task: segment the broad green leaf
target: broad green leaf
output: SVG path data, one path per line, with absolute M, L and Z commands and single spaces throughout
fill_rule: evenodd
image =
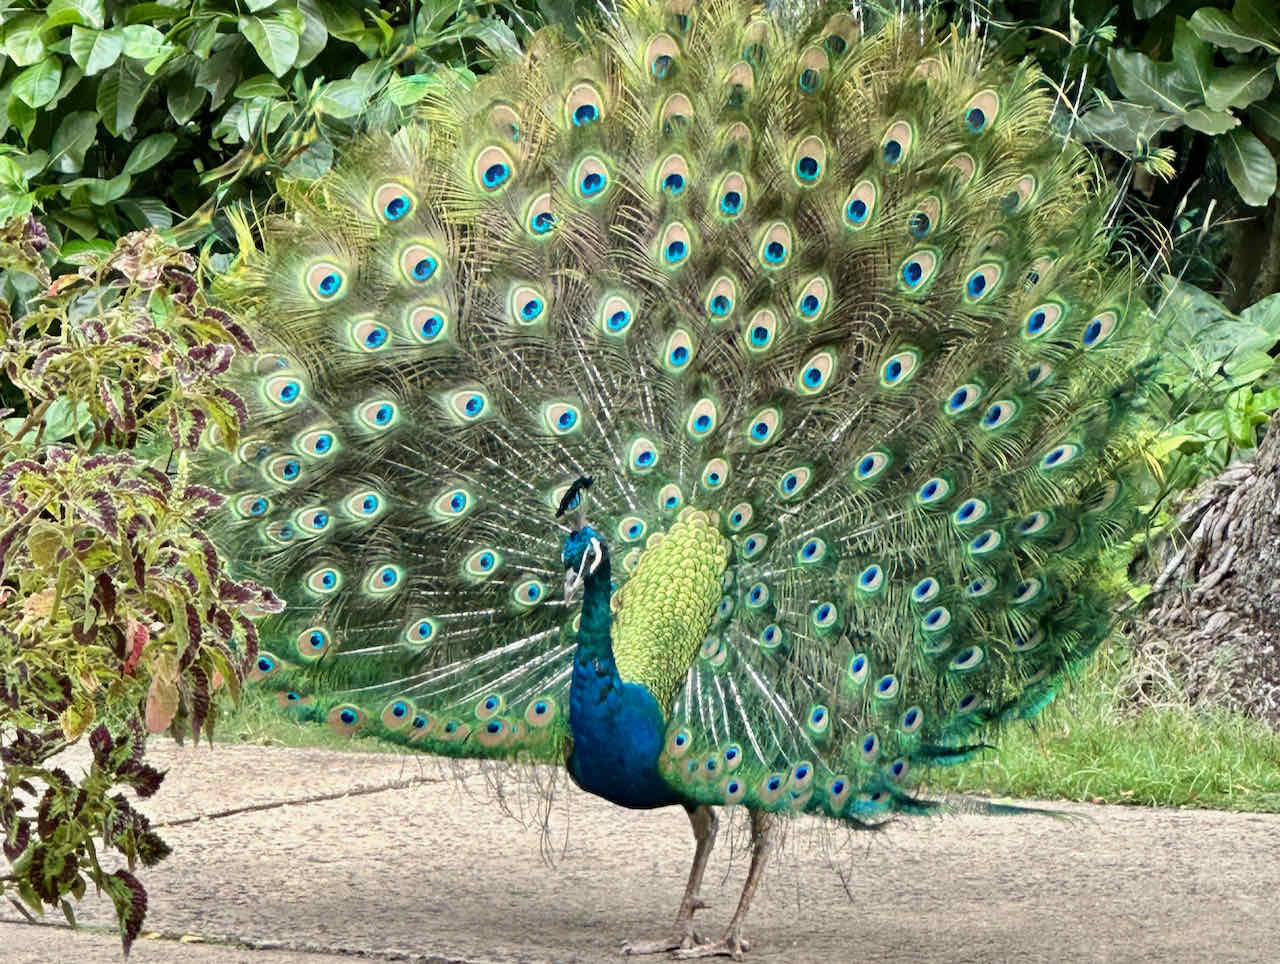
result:
M 1205 100 L 1206 93 L 1213 67 L 1213 48 L 1198 37 L 1184 18 L 1176 17 L 1173 47 L 1173 60 L 1182 78 L 1190 89 L 1194 90 L 1201 101 Z
M 105 22 L 104 0 L 52 0 L 46 10 L 45 30 L 70 24 L 77 24 L 101 29 Z
M 83 168 L 85 153 L 94 142 L 97 134 L 98 118 L 93 111 L 79 111 L 68 114 L 63 118 L 53 136 L 50 148 L 50 167 L 61 173 L 75 174 Z
M 211 99 L 210 107 L 217 109 L 238 83 L 241 73 L 241 64 L 234 46 L 219 51 L 207 60 L 200 63 L 196 70 L 195 79 L 196 85 L 210 92 Z
M 42 16 L 35 14 L 25 14 L 14 17 L 3 26 L 3 42 L 4 50 L 8 57 L 16 66 L 23 67 L 29 66 L 42 59 L 45 53 L 45 45 L 41 35 L 44 24 Z
M 386 93 L 393 103 L 402 107 L 411 105 L 416 103 L 426 96 L 432 85 L 432 75 L 420 74 L 415 74 L 402 77 L 394 75 L 387 84 Z
M 155 198 L 146 198 L 130 197 L 121 200 L 117 206 L 119 210 L 132 220 L 135 226 L 140 229 L 151 227 L 163 230 L 173 227 L 173 215 L 163 202 Z
M 16 97 L 10 97 L 6 107 L 6 113 L 9 123 L 19 132 L 24 143 L 29 139 L 36 122 L 37 114 L 36 110 L 32 108 Z
M 1280 98 L 1272 97 L 1264 101 L 1256 103 L 1250 106 L 1248 113 L 1252 125 L 1255 130 L 1276 140 L 1280 140 Z
M 44 416 L 45 430 L 45 440 L 56 441 L 66 438 L 87 424 L 91 418 L 88 402 L 80 401 L 74 407 L 66 397 L 59 397 L 51 403 Z
M 76 26 L 72 29 L 69 51 L 74 61 L 90 76 L 99 73 L 114 64 L 123 51 L 124 41 L 123 31 L 119 29 L 105 30 L 96 30 Z
M 1238 128 L 1216 139 L 1215 146 L 1221 154 L 1231 181 L 1247 204 L 1254 206 L 1264 206 L 1276 189 L 1277 181 L 1276 161 L 1267 148 L 1257 137 L 1242 128 Z
M 368 101 L 362 84 L 352 80 L 339 80 L 328 84 L 323 88 L 316 103 L 317 109 L 328 116 L 340 119 L 347 119 L 356 115 L 367 106 Z
M 1280 53 L 1280 47 L 1269 43 L 1262 37 L 1244 27 L 1225 11 L 1213 8 L 1205 7 L 1194 12 L 1189 21 L 1189 25 L 1201 39 L 1216 46 L 1243 52 L 1248 52 L 1261 45 L 1273 53 Z
M 324 48 L 328 39 L 328 31 L 320 11 L 312 0 L 300 0 L 299 11 L 305 19 L 299 37 L 299 51 L 294 62 L 294 67 L 301 68 L 310 63 Z
M 50 109 L 55 106 L 75 88 L 84 75 L 82 69 L 73 63 L 68 65 L 64 63 L 60 85 L 52 100 L 46 105 L 46 109 Z
M 1211 135 L 1219 135 L 1240 125 L 1240 120 L 1228 112 L 1211 111 L 1204 108 L 1194 108 L 1181 114 L 1186 125 L 1194 130 Z
M 257 12 L 272 6 L 277 0 L 245 0 L 245 6 L 252 12 Z
M 314 0 L 313 4 L 319 13 L 329 33 L 338 38 L 350 42 L 354 42 L 363 35 L 365 28 L 359 14 L 349 6 L 336 0 Z
M 1114 150 L 1131 156 L 1136 155 L 1143 146 L 1149 144 L 1160 131 L 1175 129 L 1183 124 L 1183 114 L 1171 114 L 1146 106 L 1124 102 L 1109 102 L 1080 116 L 1078 123 L 1079 130 L 1089 140 L 1101 143 Z
M 65 546 L 65 542 L 62 528 L 52 523 L 38 520 L 32 526 L 26 540 L 26 547 L 33 564 L 42 569 L 48 568 L 56 562 L 58 552 Z M 64 438 L 70 432 L 60 434 L 48 434 L 49 441 L 55 441 Z
M 466 24 L 458 34 L 464 37 L 473 37 L 485 45 L 494 55 L 496 60 L 501 63 L 518 59 L 522 54 L 520 44 L 511 28 L 501 20 L 487 19 Z
M 1134 12 L 1140 19 L 1151 19 L 1163 9 L 1171 0 L 1134 0 L 1133 6 Z
M 244 81 L 236 87 L 232 95 L 237 99 L 248 99 L 256 97 L 276 98 L 285 96 L 285 91 L 270 74 L 259 74 Z
M 1274 70 L 1270 64 L 1256 65 L 1238 65 L 1213 71 L 1205 99 L 1207 105 L 1211 110 L 1220 111 L 1231 107 L 1242 108 L 1267 96 L 1271 91 L 1274 81 Z
M 1130 50 L 1119 50 L 1112 48 L 1107 55 L 1115 81 L 1128 100 L 1141 105 L 1151 106 L 1170 113 L 1180 113 L 1192 106 L 1190 97 L 1170 83 L 1168 76 L 1163 76 L 1157 65 L 1150 58 L 1138 51 Z
M 1276 361 L 1265 351 L 1254 350 L 1234 354 L 1224 365 L 1224 370 L 1233 385 L 1240 386 L 1248 384 L 1267 374 L 1275 367 Z
M 1243 309 L 1239 315 L 1244 322 L 1253 327 L 1265 337 L 1270 336 L 1270 344 L 1262 340 L 1257 347 L 1268 349 L 1280 340 L 1280 293 L 1274 293 Z
M 177 137 L 169 133 L 158 133 L 146 137 L 134 147 L 122 170 L 127 174 L 134 175 L 150 169 L 166 157 L 177 143 Z
M 104 127 L 114 135 L 118 136 L 133 124 L 136 111 L 151 82 L 127 60 L 105 77 L 99 85 L 96 104 Z
M 254 48 L 265 65 L 277 77 L 282 76 L 292 65 L 299 52 L 299 34 L 278 18 L 265 19 L 257 17 L 242 16 L 238 21 L 241 32 Z
M 1252 34 L 1262 38 L 1269 44 L 1280 44 L 1280 11 L 1275 0 L 1235 0 L 1232 15 L 1237 24 Z
M 166 103 L 171 115 L 177 123 L 184 124 L 192 118 L 199 109 L 207 93 L 204 89 L 196 86 L 190 74 L 184 72 L 169 80 L 166 93 Z
M 172 46 L 166 42 L 164 34 L 152 26 L 144 24 L 136 24 L 123 28 L 124 44 L 123 51 L 125 56 L 142 60 L 150 60 L 167 50 L 173 50 Z
M 22 71 L 14 80 L 11 93 L 32 108 L 40 108 L 45 106 L 53 99 L 59 88 L 62 74 L 61 60 L 57 56 L 51 55 Z

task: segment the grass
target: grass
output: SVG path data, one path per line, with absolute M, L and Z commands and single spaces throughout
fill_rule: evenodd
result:
M 1177 703 L 1138 710 L 1116 706 L 1116 694 L 1123 691 L 1127 666 L 1122 647 L 1100 656 L 1083 676 L 1073 683 L 1030 724 L 1011 726 L 1000 735 L 998 748 L 966 763 L 933 771 L 927 789 L 1008 797 L 1280 813 L 1280 734 L 1258 720 L 1223 710 L 1201 712 Z M 298 747 L 320 747 L 361 752 L 404 752 L 372 739 L 345 739 L 323 726 L 296 722 L 279 711 L 273 697 L 249 689 L 239 707 L 226 711 L 216 731 L 219 741 Z
M 998 748 L 964 764 L 936 770 L 930 777 L 930 789 L 1026 798 L 1280 813 L 1280 734 L 1258 719 L 1225 710 L 1200 711 L 1176 702 L 1139 709 L 1117 706 L 1116 694 L 1124 689 L 1126 667 L 1122 651 L 1117 659 L 1104 655 L 1029 724 L 1011 726 L 999 735 Z

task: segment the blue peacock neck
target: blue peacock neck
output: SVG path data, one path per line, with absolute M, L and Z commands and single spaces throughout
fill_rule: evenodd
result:
M 611 632 L 612 620 L 610 601 L 612 590 L 611 568 L 607 552 L 595 572 L 585 574 L 582 606 L 569 699 L 572 744 L 566 764 L 573 780 L 585 790 L 626 807 L 647 808 L 675 804 L 680 801 L 659 775 L 656 764 L 666 736 L 664 714 L 653 694 L 642 683 L 622 682 L 614 657 Z

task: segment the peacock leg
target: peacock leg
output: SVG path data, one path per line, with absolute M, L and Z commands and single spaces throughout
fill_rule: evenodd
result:
M 670 937 L 653 941 L 637 942 L 628 942 L 623 945 L 623 953 L 629 955 L 664 953 L 678 949 L 695 947 L 702 940 L 693 928 L 693 912 L 708 906 L 698 896 L 708 859 L 714 844 L 718 826 L 718 819 L 713 809 L 705 805 L 692 806 L 686 805 L 685 809 L 689 817 L 696 842 L 695 855 L 682 901 Z
M 770 817 L 766 812 L 750 810 L 753 853 L 750 866 L 737 908 L 722 940 L 677 949 L 674 956 L 680 959 L 689 959 L 716 956 L 727 956 L 740 961 L 750 945 L 741 935 L 742 924 L 761 878 L 770 848 Z

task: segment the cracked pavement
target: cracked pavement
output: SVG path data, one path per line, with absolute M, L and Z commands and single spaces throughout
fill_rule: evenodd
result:
M 537 785 L 552 781 L 552 771 L 458 765 L 421 757 L 241 746 L 181 747 L 156 739 L 147 758 L 169 772 L 159 794 L 141 804 L 175 852 L 157 867 L 138 872 L 150 894 L 150 908 L 133 962 L 319 964 L 353 958 L 375 961 L 460 962 L 618 962 L 623 940 L 661 936 L 675 914 L 693 850 L 688 821 L 679 809 L 627 812 L 558 781 L 549 821 L 544 821 Z M 1074 818 L 961 816 L 903 819 L 880 834 L 853 834 L 806 819 L 789 822 L 746 924 L 755 964 L 857 960 L 895 962 L 1280 961 L 1280 815 L 1046 803 Z M 0 907 L 0 962 L 121 962 L 110 902 L 92 895 L 76 907 L 82 930 L 72 932 L 55 911 L 34 927 L 7 903 Z M 697 915 L 702 932 L 715 937 L 731 915 L 746 868 L 745 819 L 723 822 L 702 895 L 711 906 Z M 62 765 L 81 766 L 74 751 Z

